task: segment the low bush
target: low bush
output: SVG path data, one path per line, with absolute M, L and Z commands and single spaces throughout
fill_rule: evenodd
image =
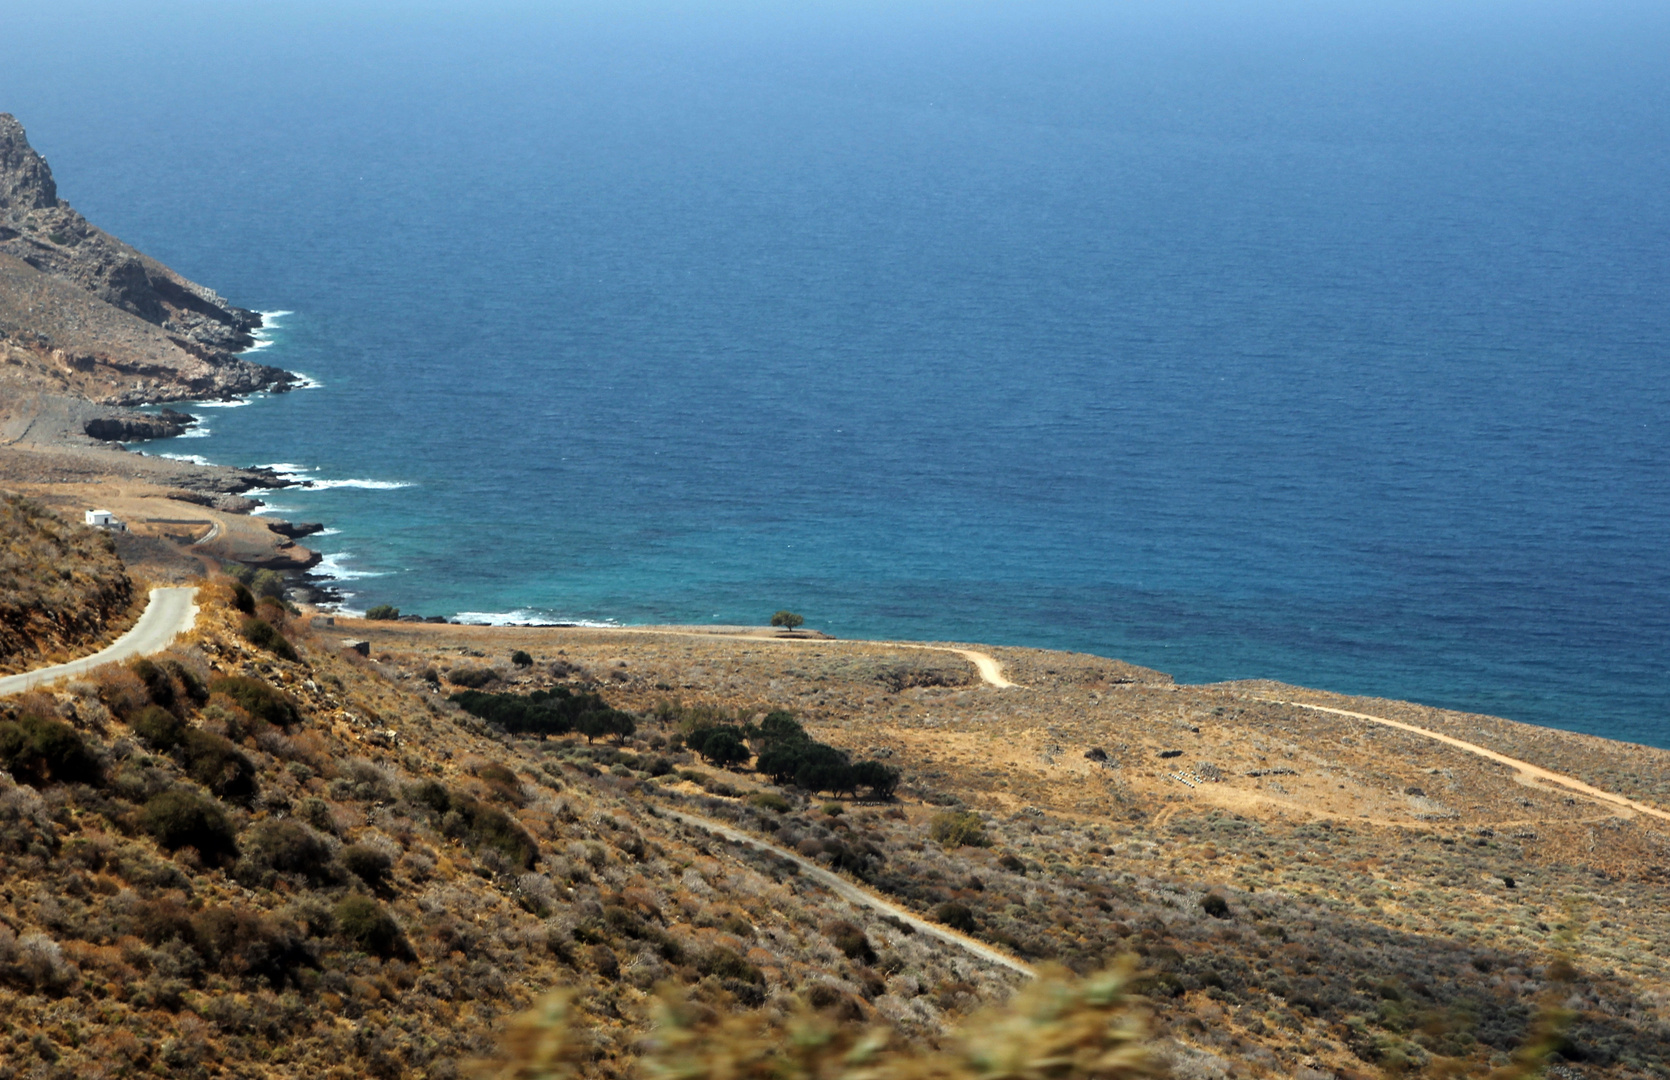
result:
M 246 860 L 254 865 L 281 873 L 299 875 L 314 884 L 329 884 L 340 877 L 329 845 L 322 836 L 293 817 L 263 822 L 254 829 L 246 844 Z
M 140 658 L 135 660 L 129 665 L 132 672 L 144 685 L 151 702 L 155 705 L 165 709 L 173 708 L 176 700 L 175 687 L 168 673 L 161 666 L 148 659 Z
M 171 850 L 193 846 L 207 862 L 213 863 L 237 855 L 235 832 L 223 808 L 214 800 L 187 789 L 174 789 L 159 794 L 147 802 L 141 818 L 144 827 L 160 845 Z
M 1207 893 L 1201 900 L 1200 905 L 1204 913 L 1214 918 L 1221 919 L 1229 918 L 1231 914 L 1230 908 L 1224 897 L 1216 893 Z
M 1166 1075 L 1166 1069 L 1148 1044 L 1147 1024 L 1141 1001 L 1131 994 L 1127 972 L 1116 970 L 1077 980 L 1054 970 L 1004 1003 L 965 1020 L 961 1033 L 942 1039 L 908 1041 L 901 1035 L 866 1024 L 859 1010 L 801 1019 L 791 1040 L 784 1030 L 780 1007 L 747 1012 L 694 1008 L 671 996 L 665 1001 L 636 1071 L 645 1076 L 703 1080 L 761 1077 L 791 1080 L 862 1076 L 872 1080 L 975 1080 L 1002 1077 L 1117 1080 Z M 555 995 L 509 1026 L 503 1058 L 481 1074 L 492 1079 L 577 1076 L 595 1052 L 574 992 Z
M 181 735 L 176 749 L 190 777 L 221 798 L 241 803 L 250 800 L 257 792 L 256 770 L 252 762 L 227 738 L 202 729 L 186 728 Z
M 210 967 L 226 975 L 260 978 L 276 987 L 294 978 L 304 968 L 317 966 L 317 959 L 307 947 L 304 937 L 295 926 L 247 908 L 227 906 L 210 906 L 191 917 L 190 942 Z
M 781 814 L 789 813 L 792 809 L 792 805 L 788 800 L 778 793 L 760 791 L 750 796 L 748 800 L 749 805 Z
M 339 934 L 352 945 L 367 953 L 380 956 L 397 956 L 409 951 L 399 924 L 387 910 L 373 898 L 356 893 L 346 897 L 336 905 L 334 912 Z
M 496 672 L 489 668 L 459 667 L 447 673 L 447 680 L 455 685 L 477 690 L 497 680 L 498 676 Z
M 531 668 L 534 662 L 532 656 L 524 650 L 515 650 L 511 656 L 511 662 L 516 668 L 523 669 Z
M 850 922 L 844 920 L 835 923 L 826 928 L 825 933 L 840 952 L 850 959 L 867 966 L 876 962 L 877 954 L 863 929 Z
M 948 811 L 934 815 L 930 822 L 930 838 L 948 849 L 964 846 L 985 847 L 990 846 L 990 840 L 984 830 L 984 825 L 977 813 Z
M 495 851 L 515 867 L 530 869 L 539 855 L 538 843 L 514 819 L 504 812 L 449 789 L 437 781 L 425 781 L 405 788 L 402 793 L 405 800 L 418 808 L 449 837 L 462 840 L 474 847 Z
M 381 621 L 391 621 L 398 620 L 400 616 L 399 608 L 385 604 L 370 607 L 365 616 L 368 620 Z
M 956 902 L 945 902 L 936 907 L 933 916 L 936 921 L 953 929 L 967 933 L 973 933 L 977 928 L 977 924 L 973 911 L 966 905 Z
M 302 718 L 295 703 L 287 694 L 258 679 L 236 676 L 228 676 L 213 680 L 209 686 L 210 692 L 227 696 L 253 718 L 278 727 L 287 729 L 298 724 Z
M 97 783 L 101 776 L 100 764 L 77 731 L 65 722 L 25 713 L 16 720 L 0 722 L 0 765 L 18 781 L 38 788 L 53 783 Z
M 371 889 L 381 889 L 387 884 L 393 863 L 389 856 L 377 848 L 361 844 L 352 844 L 343 849 L 340 857 L 342 865 L 350 872 L 356 875 Z
M 233 605 L 236 610 L 247 615 L 253 615 L 255 608 L 255 598 L 249 588 L 242 582 L 234 581 L 232 586 L 233 600 Z
M 294 648 L 286 638 L 266 620 L 254 616 L 244 618 L 240 625 L 240 632 L 245 639 L 259 648 L 263 649 L 284 660 L 295 661 L 300 659 Z

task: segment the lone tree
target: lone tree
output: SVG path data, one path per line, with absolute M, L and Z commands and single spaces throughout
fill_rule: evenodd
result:
M 785 610 L 779 610 L 772 616 L 770 625 L 774 627 L 780 627 L 792 630 L 802 626 L 805 620 L 801 615 Z

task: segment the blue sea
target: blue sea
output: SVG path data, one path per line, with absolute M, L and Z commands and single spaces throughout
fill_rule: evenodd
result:
M 315 484 L 272 494 L 273 511 L 332 527 L 315 540 L 349 604 L 496 621 L 760 622 L 784 607 L 837 635 L 959 640 L 1093 651 L 1200 681 L 1255 677 L 1425 702 L 1670 747 L 1670 6 L 1656 3 L 1339 2 L 435 3 L 71 3 L 5 12 L 0 108 L 19 115 L 71 201 L 98 225 L 271 319 L 258 359 L 307 374 L 316 387 L 202 410 L 203 430 L 145 450 L 280 467 Z

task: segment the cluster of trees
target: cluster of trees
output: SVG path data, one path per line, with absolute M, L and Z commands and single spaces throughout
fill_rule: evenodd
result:
M 814 740 L 788 710 L 773 710 L 757 724 L 705 724 L 696 727 L 685 736 L 685 745 L 712 765 L 733 768 L 754 760 L 754 769 L 780 784 L 791 784 L 812 792 L 853 795 L 865 788 L 874 799 L 891 798 L 901 777 L 899 770 L 876 760 L 852 761 L 848 752 Z
M 609 706 L 597 693 L 572 691 L 561 686 L 548 691 L 537 690 L 527 695 L 506 694 L 467 690 L 452 695 L 450 699 L 472 714 L 515 734 L 530 734 L 543 738 L 576 732 L 586 737 L 589 742 L 601 737 L 613 738 L 618 742 L 634 734 L 637 725 L 632 714 Z

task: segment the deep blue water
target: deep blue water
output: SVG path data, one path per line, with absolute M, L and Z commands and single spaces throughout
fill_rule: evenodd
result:
M 150 448 L 235 464 L 294 463 L 316 478 L 409 484 L 286 491 L 270 501 L 339 531 L 318 540 L 359 606 L 622 621 L 757 621 L 786 606 L 835 633 L 1029 644 L 1114 655 L 1195 681 L 1257 676 L 1463 708 L 1665 746 L 1670 732 L 1670 10 L 1661 4 L 1195 4 L 681 4 L 424 7 L 178 4 L 7 12 L 0 107 L 17 113 L 87 217 L 241 304 L 286 311 L 261 358 L 315 376 L 322 388 L 204 413 L 211 435 Z

